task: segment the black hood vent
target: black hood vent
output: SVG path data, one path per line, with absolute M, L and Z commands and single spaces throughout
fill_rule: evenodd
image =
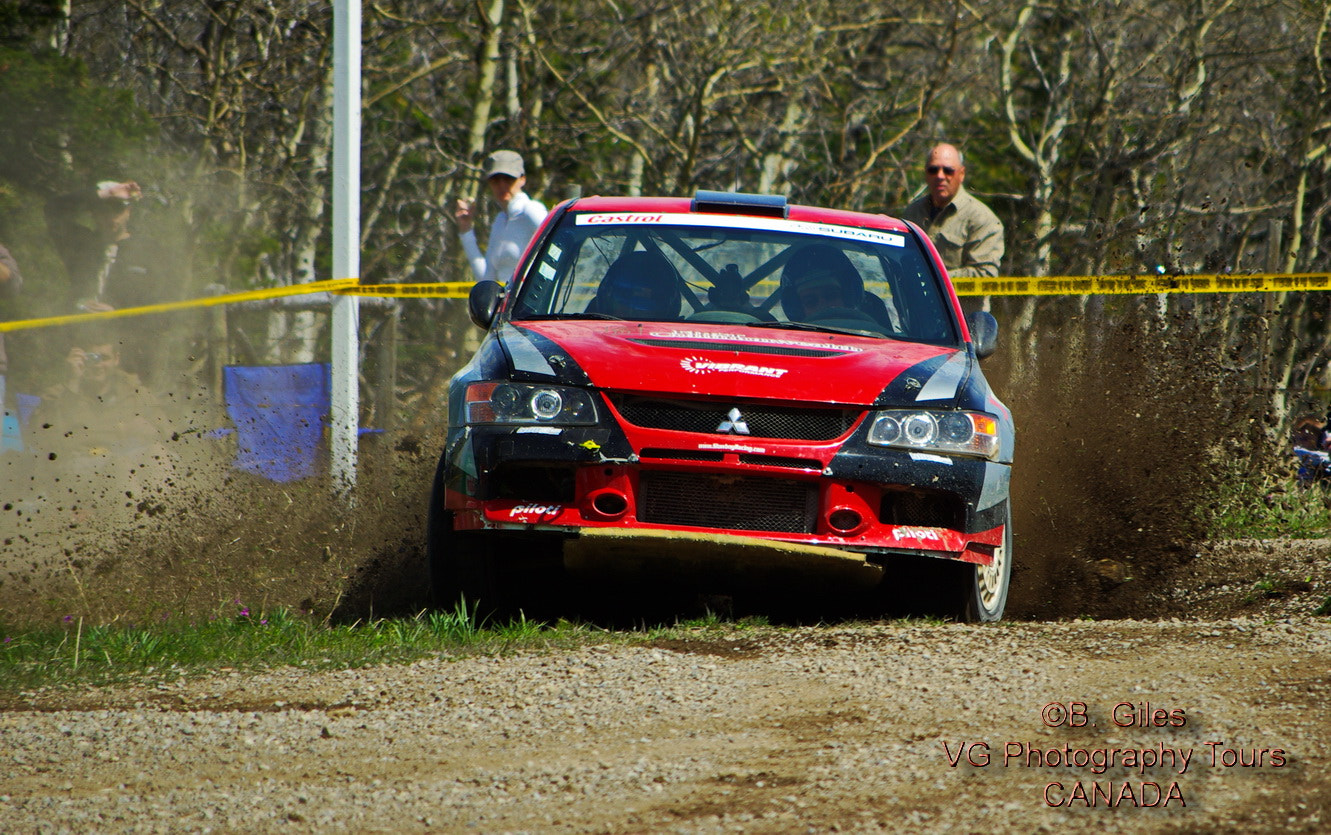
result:
M 707 340 L 656 338 L 635 338 L 628 340 L 638 344 L 653 347 L 678 348 L 688 350 L 710 350 L 769 355 L 819 358 L 843 355 L 848 352 L 843 350 L 773 344 L 757 344 Z

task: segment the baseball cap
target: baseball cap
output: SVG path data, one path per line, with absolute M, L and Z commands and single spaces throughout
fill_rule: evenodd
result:
M 497 175 L 506 175 L 516 178 L 523 177 L 525 173 L 523 158 L 517 153 L 510 150 L 500 150 L 491 153 L 485 160 L 484 176 L 486 180 Z

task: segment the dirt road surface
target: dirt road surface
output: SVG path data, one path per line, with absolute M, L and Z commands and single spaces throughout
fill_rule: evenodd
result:
M 1022 623 L 982 626 L 916 623 L 713 631 L 645 646 L 521 652 L 502 657 L 438 658 L 400 667 L 334 672 L 277 671 L 259 676 L 226 670 L 206 679 L 84 694 L 30 693 L 0 714 L 0 742 L 8 763 L 0 783 L 0 831 L 583 832 L 1191 832 L 1326 831 L 1331 823 L 1331 625 L 1325 617 L 1204 621 Z
M 1196 545 L 1193 513 L 1216 450 L 1247 460 L 1227 410 L 1214 407 L 1186 350 L 1141 350 L 1142 329 L 1125 326 L 1125 351 L 1094 345 L 1070 354 L 1060 342 L 1039 355 L 1070 360 L 1046 373 L 1048 384 L 1009 385 L 1023 440 L 1016 491 L 1016 562 L 1008 623 L 984 626 L 899 622 L 708 629 L 643 646 L 610 639 L 600 646 L 433 658 L 412 665 L 355 671 L 216 671 L 206 677 L 100 691 L 24 693 L 0 699 L 0 832 L 947 832 L 1331 832 L 1331 618 L 1313 614 L 1331 592 L 1331 541 Z M 206 617 L 239 605 L 307 611 L 344 622 L 419 612 L 424 568 L 419 539 L 438 440 L 404 438 L 353 517 L 339 515 L 321 485 L 261 485 L 229 473 L 206 479 L 197 470 L 161 497 L 129 495 L 99 481 L 54 484 L 44 500 L 7 501 L 0 576 L 0 619 L 12 624 L 143 622 L 168 615 Z M 97 501 L 129 520 L 99 527 Z

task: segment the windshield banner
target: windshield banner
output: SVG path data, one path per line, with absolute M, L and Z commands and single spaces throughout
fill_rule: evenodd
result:
M 849 239 L 900 247 L 906 244 L 902 234 L 877 230 L 773 218 L 681 213 L 621 213 L 592 213 L 578 214 L 575 221 L 578 226 L 613 225 L 685 226 L 770 231 Z

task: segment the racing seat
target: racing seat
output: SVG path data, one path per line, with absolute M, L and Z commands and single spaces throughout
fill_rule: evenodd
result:
M 885 302 L 878 296 L 866 289 L 863 294 L 861 303 L 859 307 L 885 329 L 888 334 L 896 334 L 900 331 L 894 324 Z
M 679 318 L 682 307 L 682 295 L 679 276 L 673 265 L 658 251 L 639 250 L 623 254 L 611 264 L 586 312 L 603 314 L 629 319 L 674 320 Z

